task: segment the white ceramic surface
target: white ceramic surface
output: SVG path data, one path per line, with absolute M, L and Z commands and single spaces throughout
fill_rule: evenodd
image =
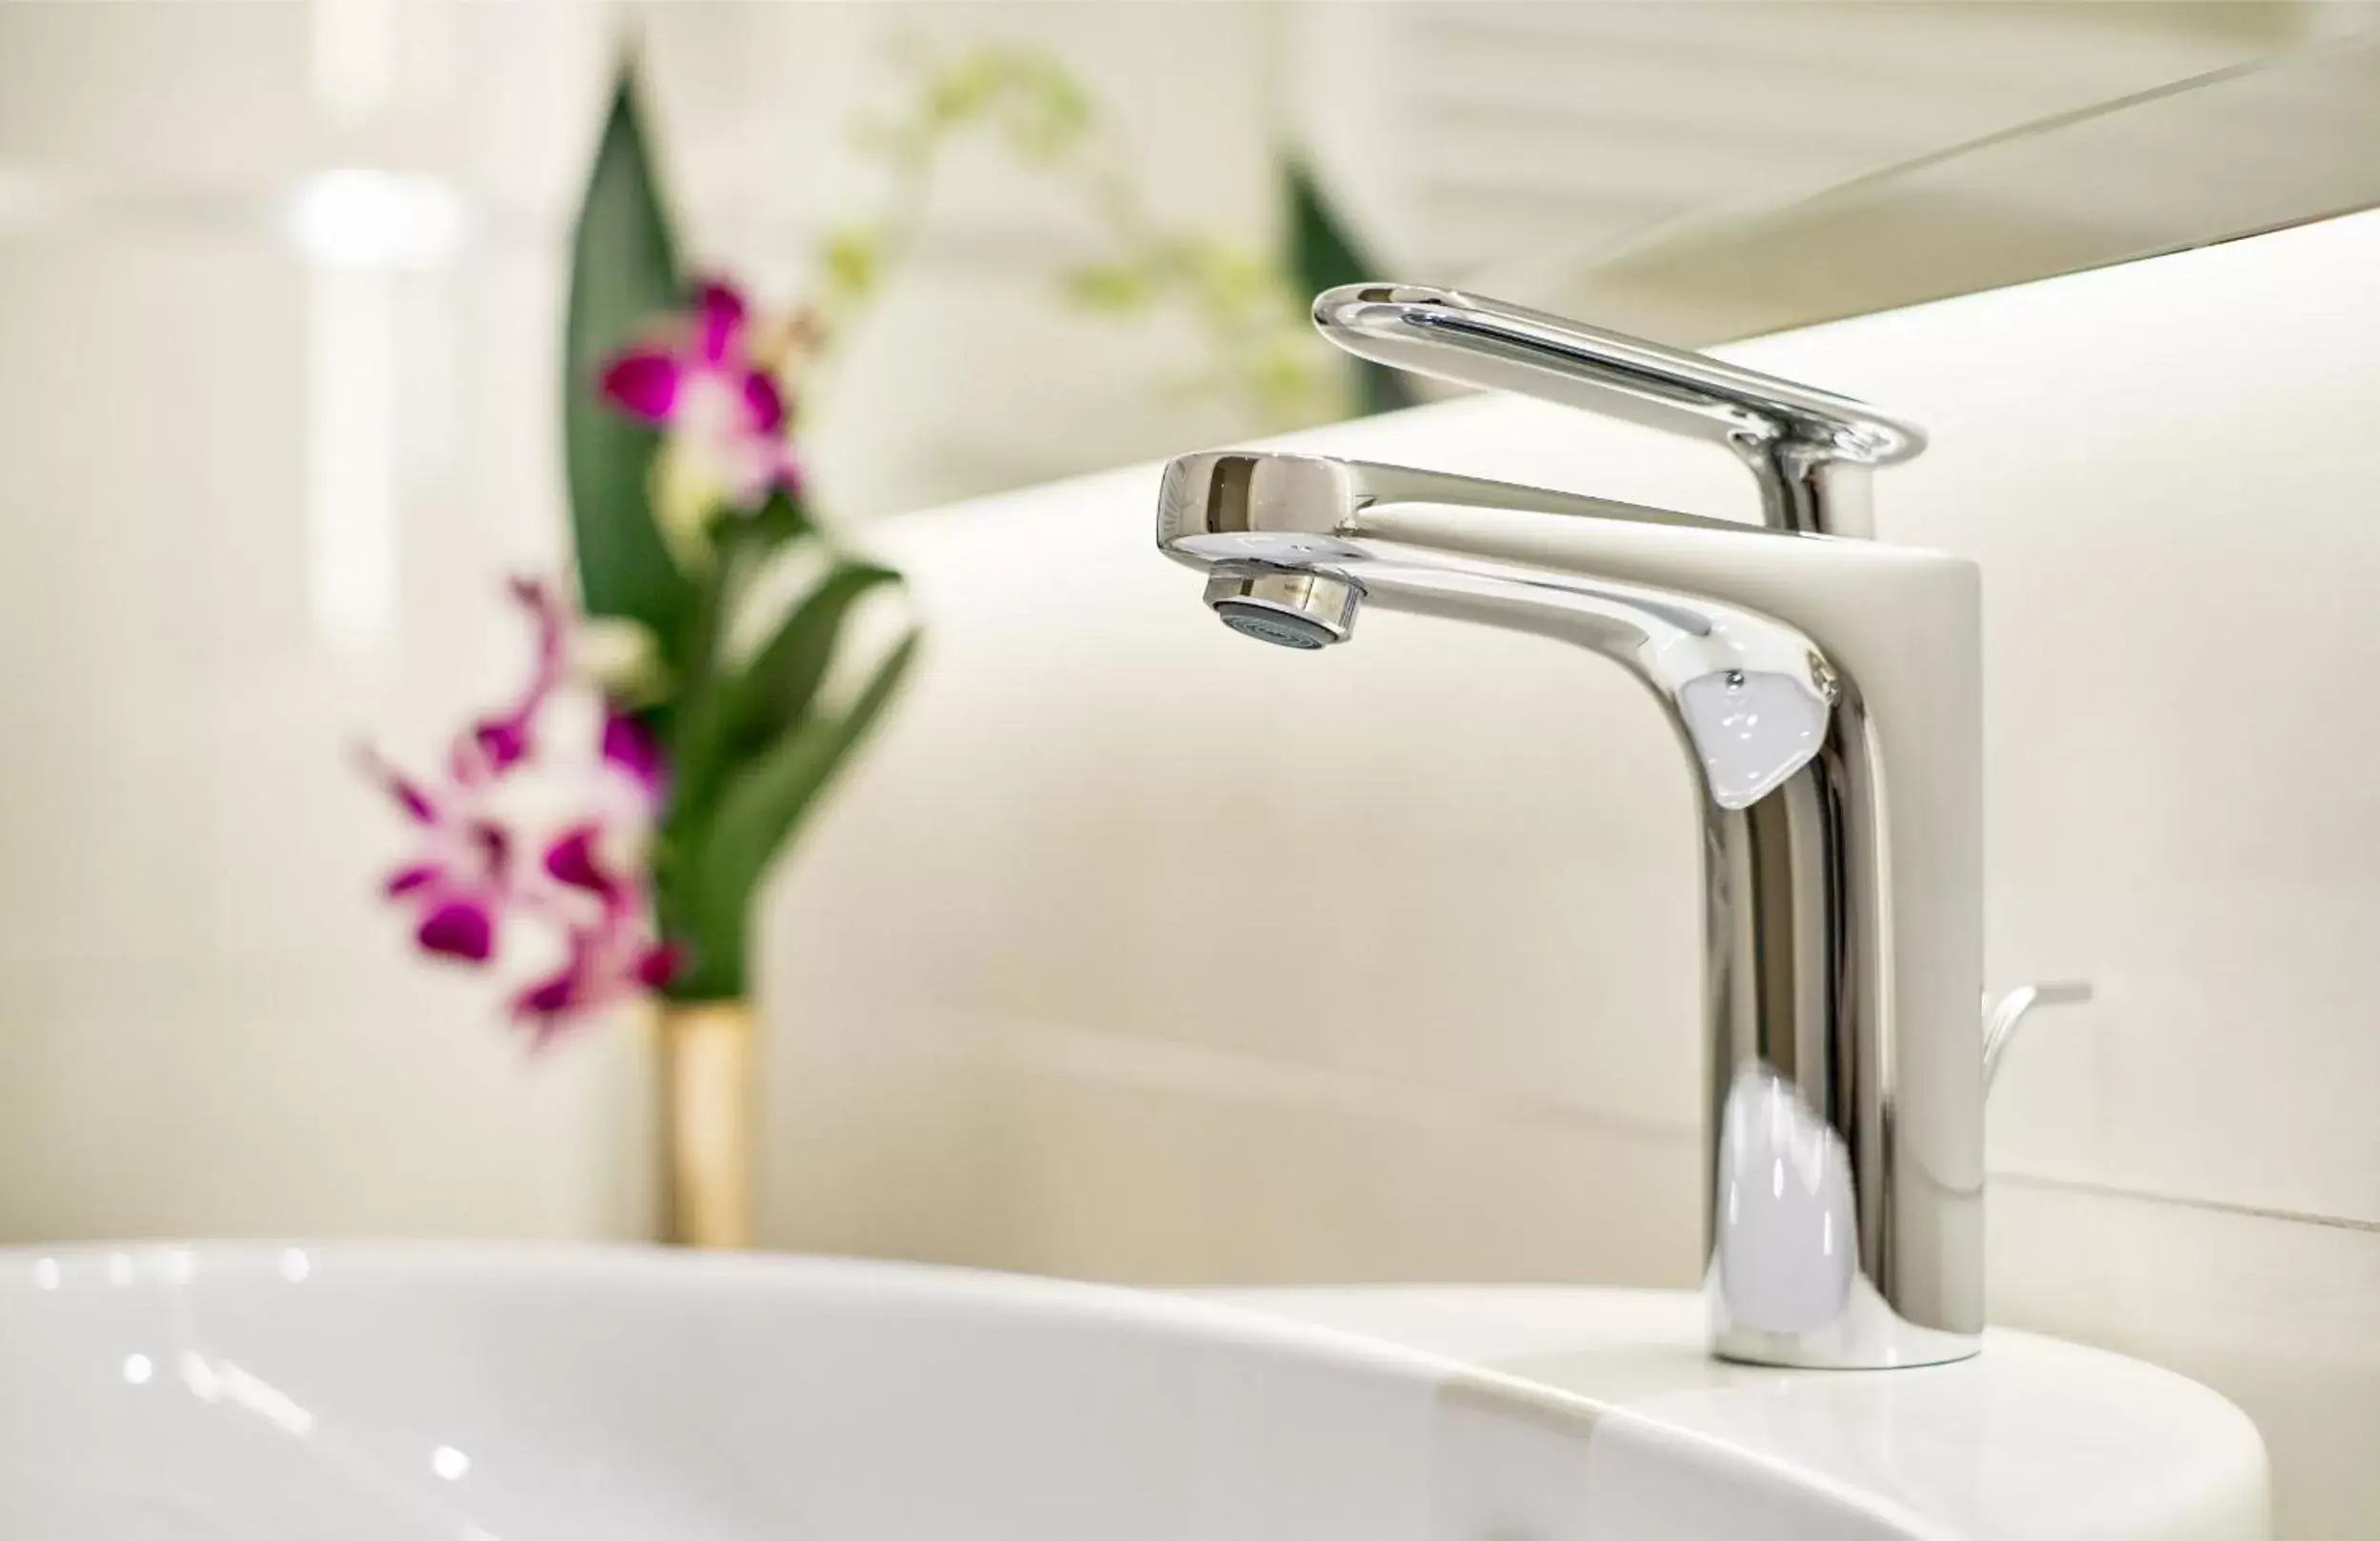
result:
M 362 1541 L 643 1541 L 787 1536 L 1114 1541 L 1144 1538 L 1695 1541 L 2091 1536 L 2117 1541 L 2261 1541 L 2265 1462 L 2248 1421 L 2210 1391 L 2130 1360 L 2011 1335 L 1972 1366 L 1874 1375 L 1736 1371 L 1698 1357 L 1693 1298 L 1610 1291 L 1287 1291 L 1235 1304 L 968 1271 L 809 1257 L 699 1257 L 617 1248 L 146 1246 L 0 1254 L 0 1534 L 160 1541 L 337 1536 Z
M 2262 1440 L 2245 1414 L 2204 1386 L 2136 1360 L 2024 1332 L 1992 1331 L 1980 1356 L 1954 1365 L 1871 1372 L 1794 1371 L 1716 1363 L 1704 1353 L 1702 1301 L 1690 1291 L 1492 1288 L 1390 1288 L 1236 1292 L 1222 1298 L 1306 1323 L 1377 1337 L 1583 1397 L 1842 1484 L 1881 1503 L 1972 1541 L 2257 1541 L 2269 1533 L 2269 1472 Z
M 151 1247 L 0 1253 L 0 1535 L 105 1541 L 709 1541 L 803 1536 L 822 1541 L 1883 1541 L 1947 1534 L 1838 1480 L 1765 1457 L 1725 1430 L 1714 1435 L 1408 1350 L 1199 1300 L 890 1264 L 587 1249 Z

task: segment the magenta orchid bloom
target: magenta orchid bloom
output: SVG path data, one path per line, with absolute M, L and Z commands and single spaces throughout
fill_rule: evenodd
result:
M 552 971 L 522 988 L 513 999 L 513 1017 L 532 1030 L 534 1045 L 542 1046 L 559 1032 L 622 1003 L 667 987 L 684 962 L 681 950 L 658 937 L 653 931 L 651 893 L 639 859 L 665 794 L 660 747 L 634 718 L 607 708 L 598 739 L 599 787 L 579 816 L 544 843 L 536 910 L 562 931 L 564 958 Z
M 420 845 L 385 885 L 389 896 L 412 910 L 416 944 L 433 954 L 483 967 L 545 936 L 562 961 L 517 991 L 512 1009 L 538 1044 L 628 998 L 666 987 L 680 966 L 679 952 L 655 935 L 643 856 L 666 796 L 664 759 L 658 745 L 639 722 L 570 675 L 570 622 L 550 590 L 539 583 L 514 582 L 511 594 L 535 620 L 537 642 L 531 679 L 509 710 L 470 723 L 452 744 L 443 778 L 425 784 L 371 755 L 369 767 L 410 818 Z
M 622 351 L 602 370 L 602 395 L 622 411 L 668 430 L 664 452 L 656 467 L 655 513 L 665 535 L 684 560 L 688 541 L 699 542 L 710 520 L 723 509 L 750 512 L 759 509 L 776 490 L 798 489 L 798 476 L 788 433 L 788 406 L 776 378 L 758 357 L 753 326 L 742 292 L 725 282 L 702 283 L 692 310 L 653 342 Z
M 388 896 L 414 907 L 416 942 L 427 952 L 481 964 L 492 956 L 510 885 L 511 849 L 510 833 L 472 808 L 465 783 L 431 791 L 371 755 L 367 762 L 418 827 L 423 844 L 414 860 L 391 874 L 384 887 Z
M 576 1021 L 666 987 L 680 966 L 683 954 L 673 944 L 654 941 L 637 926 L 613 923 L 609 912 L 603 921 L 570 926 L 566 932 L 566 960 L 555 972 L 524 988 L 513 1000 L 514 1017 L 530 1026 L 539 1046 Z
M 498 927 L 515 891 L 513 832 L 488 811 L 489 794 L 494 781 L 527 759 L 531 751 L 537 714 L 560 681 L 564 627 L 559 608 L 540 584 L 515 579 L 510 592 L 536 619 L 537 639 L 533 677 L 510 711 L 476 721 L 451 750 L 447 781 L 435 789 L 411 780 L 373 754 L 368 764 L 418 827 L 423 845 L 413 861 L 394 873 L 386 884 L 387 894 L 415 907 L 416 939 L 425 951 L 472 963 L 486 962 L 495 951 Z
M 510 711 L 475 722 L 470 730 L 470 741 L 482 756 L 489 772 L 501 774 L 530 755 L 536 717 L 562 681 L 565 662 L 566 624 L 561 607 L 545 586 L 530 579 L 515 578 L 508 585 L 512 598 L 530 612 L 537 633 L 532 678 Z M 457 775 L 463 774 L 463 766 L 456 765 Z

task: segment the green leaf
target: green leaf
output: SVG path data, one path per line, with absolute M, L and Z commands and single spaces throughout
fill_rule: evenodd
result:
M 630 618 L 648 626 L 666 648 L 674 648 L 694 602 L 694 586 L 671 557 L 655 525 L 650 500 L 650 470 L 660 435 L 604 404 L 596 384 L 604 361 L 683 301 L 683 287 L 672 239 L 634 98 L 632 67 L 624 63 L 574 228 L 565 336 L 564 427 L 570 505 L 584 602 L 589 613 Z
M 1079 142 L 1090 125 L 1092 114 L 1089 94 L 1057 59 L 1045 53 L 1023 53 L 1011 60 L 1012 90 L 1002 122 L 1013 151 L 1030 163 L 1053 161 Z
M 740 993 L 746 980 L 745 946 L 754 896 L 770 862 L 895 693 L 914 657 L 920 635 L 912 630 L 884 658 L 864 690 L 840 715 L 814 714 L 747 765 L 728 782 L 717 810 L 686 853 L 683 887 L 670 907 L 696 953 L 692 971 L 671 991 L 686 999 Z
M 750 513 L 730 515 L 731 522 L 748 528 L 766 552 L 791 540 L 817 532 L 802 498 L 781 487 L 772 491 L 760 509 Z
M 670 711 L 667 743 L 670 760 L 670 823 L 678 829 L 699 820 L 723 760 L 726 688 L 720 666 L 735 601 L 741 592 L 753 541 L 741 526 L 729 526 L 713 550 L 713 560 L 705 580 L 695 590 L 676 651 L 681 663 L 681 690 Z
M 975 117 L 992 105 L 1007 76 L 1007 57 L 995 50 L 986 49 L 962 56 L 943 68 L 928 84 L 926 110 L 931 120 L 944 125 L 955 125 Z
M 883 266 L 883 231 L 877 225 L 846 225 L 829 231 L 820 250 L 820 264 L 826 283 L 845 301 L 857 301 L 870 296 L 880 284 Z
M 728 751 L 732 757 L 751 753 L 794 727 L 807 715 L 829 668 L 845 621 L 859 599 L 883 585 L 901 581 L 899 572 L 874 564 L 845 561 L 830 571 L 791 612 L 729 688 L 726 710 Z
M 1130 262 L 1099 262 L 1078 266 L 1064 276 L 1066 295 L 1078 306 L 1090 311 L 1110 314 L 1126 314 L 1145 310 L 1154 298 L 1154 285 L 1150 273 Z
M 1204 305 L 1225 316 L 1246 315 L 1279 294 L 1277 271 L 1259 254 L 1239 249 L 1210 237 L 1190 243 L 1182 252 L 1186 272 Z
M 1381 276 L 1375 264 L 1361 250 L 1356 239 L 1330 206 L 1309 167 L 1293 160 L 1286 170 L 1290 202 L 1290 270 L 1310 297 L 1343 284 L 1377 281 Z M 1356 365 L 1358 395 L 1362 412 L 1367 415 L 1413 405 L 1417 397 L 1398 370 L 1366 361 Z

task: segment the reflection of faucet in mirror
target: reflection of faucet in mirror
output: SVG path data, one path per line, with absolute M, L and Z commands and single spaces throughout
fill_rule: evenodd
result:
M 1850 1368 L 1937 1363 L 1975 1352 L 1983 1317 L 1979 611 L 1976 570 L 1957 557 L 1836 536 L 1869 534 L 1868 472 L 1922 449 L 1919 431 L 1850 400 L 1533 312 L 1441 290 L 1356 285 L 1324 293 L 1314 310 L 1326 336 L 1374 361 L 1566 402 L 1727 443 L 1759 478 L 1768 528 L 1434 472 L 1297 454 L 1227 451 L 1183 456 L 1167 468 L 1157 523 L 1161 549 L 1207 573 L 1207 601 L 1234 630 L 1301 650 L 1347 641 L 1368 604 L 1570 640 L 1621 664 L 1665 705 L 1702 788 L 1711 1216 L 1707 1280 L 1714 1351 L 1756 1363 Z

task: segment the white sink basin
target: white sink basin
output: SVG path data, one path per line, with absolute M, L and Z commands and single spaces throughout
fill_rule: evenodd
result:
M 1513 1288 L 1238 1291 L 1235 1302 L 1333 1330 L 1375 1335 L 1590 1401 L 1843 1486 L 1930 1532 L 1985 1541 L 2265 1541 L 2270 1533 L 2270 1473 L 2262 1440 L 2246 1415 L 2205 1386 L 2137 1360 L 2032 1334 L 1989 1330 L 1982 1354 L 1957 1364 L 1877 1371 L 1800 1371 L 1716 1363 L 1704 1351 L 1704 1304 L 1691 1292 Z
M 1838 1467 L 1782 1457 L 1756 1432 L 1620 1407 L 1418 1351 L 1215 1302 L 884 1264 L 590 1249 L 159 1247 L 0 1252 L 0 1536 L 63 1541 L 1846 1541 L 1959 1533 Z M 1320 1291 L 1264 1296 L 1268 1311 L 1345 1312 L 1456 1340 L 1493 1322 L 1458 1296 Z M 1802 1420 L 1834 1417 L 1822 1398 L 1794 1408 Z

